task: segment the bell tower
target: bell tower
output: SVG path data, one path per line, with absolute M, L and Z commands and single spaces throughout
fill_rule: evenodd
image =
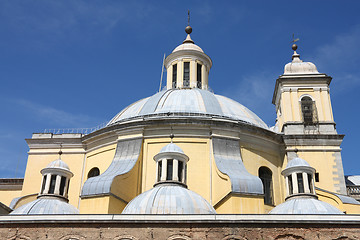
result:
M 283 134 L 288 159 L 294 158 L 294 150 L 299 150 L 299 154 L 303 158 L 308 159 L 311 165 L 315 167 L 319 172 L 316 173 L 316 186 L 334 192 L 346 194 L 346 190 L 341 155 L 341 150 L 340 145 L 344 136 L 337 133 L 332 111 L 329 86 L 332 79 L 330 76 L 319 72 L 314 64 L 310 62 L 303 62 L 297 52 L 297 45 L 293 43 L 292 48 L 294 52 L 292 56 L 292 61 L 285 65 L 284 72 L 276 81 L 272 102 L 275 105 L 277 116 L 275 129 Z

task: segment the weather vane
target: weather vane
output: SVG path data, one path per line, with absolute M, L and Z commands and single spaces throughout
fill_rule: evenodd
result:
M 190 26 L 190 10 L 188 10 L 188 26 Z
M 295 40 L 294 34 L 293 32 L 292 37 L 293 40 L 290 42 L 293 43 L 294 43 L 300 40 L 301 39 L 297 38 Z

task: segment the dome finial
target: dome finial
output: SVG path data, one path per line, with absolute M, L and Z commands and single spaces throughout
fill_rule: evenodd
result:
M 60 143 L 60 148 L 58 153 L 59 155 L 59 159 L 61 159 L 61 156 L 63 152 L 62 151 L 62 143 Z
M 194 44 L 194 41 L 191 39 L 190 35 L 192 32 L 192 27 L 190 25 L 190 10 L 188 10 L 188 24 L 186 28 L 185 29 L 186 34 L 187 32 L 187 36 L 186 39 L 182 42 L 185 43 L 190 43 Z
M 297 38 L 295 40 L 294 34 L 292 35 L 292 39 L 291 43 L 294 43 L 292 44 L 292 48 L 294 52 L 294 54 L 292 56 L 293 61 L 295 59 L 293 58 L 298 58 L 299 60 L 300 56 L 296 51 L 298 47 L 296 43 L 295 45 L 295 43 L 301 39 Z
M 185 29 L 185 31 L 187 34 L 191 34 L 192 31 L 192 27 L 190 25 L 190 10 L 188 10 L 188 25 Z

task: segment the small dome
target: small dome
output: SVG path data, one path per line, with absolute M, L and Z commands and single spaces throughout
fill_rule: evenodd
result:
M 285 169 L 287 169 L 295 167 L 311 167 L 309 163 L 303 159 L 302 159 L 298 157 L 295 158 L 288 162 L 288 163 Z
M 48 164 L 46 168 L 52 168 L 63 169 L 69 171 L 70 171 L 70 169 L 68 165 L 63 161 L 60 159 L 58 159 Z
M 121 214 L 216 214 L 214 208 L 202 197 L 196 193 L 184 187 L 177 184 L 159 184 L 153 188 L 139 195 L 129 202 Z
M 9 214 L 16 215 L 21 215 L 42 214 L 79 214 L 79 210 L 64 200 L 56 197 L 41 197 L 31 202 L 21 206 Z
M 160 151 L 160 153 L 179 153 L 184 154 L 183 150 L 180 147 L 173 143 L 171 143 L 163 147 Z
M 344 214 L 340 210 L 333 206 L 325 202 L 323 202 L 317 199 L 312 197 L 308 197 L 304 196 L 305 197 L 299 197 L 290 199 L 281 204 L 274 208 L 268 213 L 271 214 Z
M 300 55 L 295 52 L 294 53 L 292 62 L 289 63 L 285 65 L 284 72 L 284 74 L 319 74 L 319 73 L 316 67 L 313 63 L 309 62 L 304 62 L 300 59 Z
M 193 43 L 184 43 L 180 45 L 175 48 L 172 52 L 172 53 L 177 52 L 183 50 L 191 50 L 198 51 L 204 53 L 204 51 L 197 45 Z

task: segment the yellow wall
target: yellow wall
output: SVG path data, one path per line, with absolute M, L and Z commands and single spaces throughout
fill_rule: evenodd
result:
M 336 167 L 335 158 L 333 154 L 335 152 L 315 151 L 314 152 L 308 151 L 304 152 L 300 150 L 300 146 L 299 148 L 298 156 L 303 159 L 304 159 L 309 163 L 311 167 L 315 168 L 319 175 L 319 182 L 315 182 L 315 186 L 332 192 L 336 192 L 339 190 L 335 186 L 335 184 L 339 184 L 339 181 L 333 179 L 339 177 L 336 173 L 335 175 Z
M 0 202 L 6 205 L 7 206 L 9 206 L 11 202 L 14 198 L 20 197 L 21 195 L 22 190 L 12 190 L 6 189 L 8 190 L 0 190 Z
M 260 196 L 243 195 L 239 194 L 230 194 L 221 202 L 217 205 L 215 209 L 218 214 L 263 214 L 264 212 L 264 207 L 263 198 Z

